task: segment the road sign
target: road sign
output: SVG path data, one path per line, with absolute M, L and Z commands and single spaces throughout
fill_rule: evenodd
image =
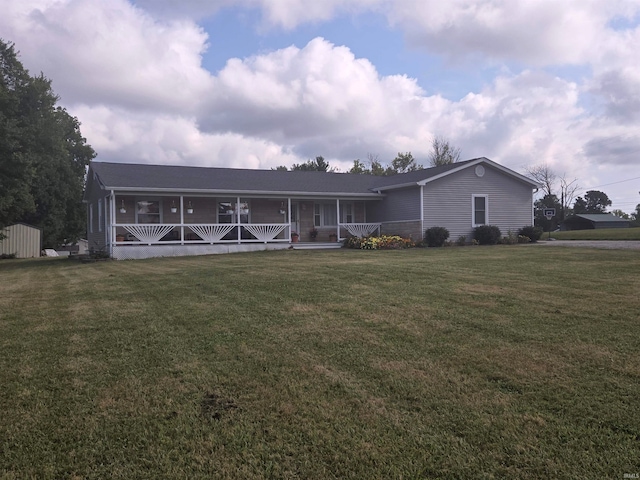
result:
M 550 220 L 556 215 L 556 211 L 555 208 L 546 208 L 544 209 L 543 210 L 543 215 L 547 218 L 545 219 Z

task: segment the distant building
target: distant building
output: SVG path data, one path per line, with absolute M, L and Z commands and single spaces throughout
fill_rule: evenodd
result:
M 621 218 L 609 213 L 605 214 L 578 214 L 568 217 L 560 226 L 560 230 L 564 231 L 571 230 L 606 229 L 604 228 L 629 228 L 629 220 Z
M 30 225 L 22 223 L 18 223 L 5 228 L 3 232 L 7 237 L 0 241 L 0 254 L 9 255 L 15 254 L 17 258 L 28 258 L 39 257 L 42 249 L 42 232 L 40 228 Z

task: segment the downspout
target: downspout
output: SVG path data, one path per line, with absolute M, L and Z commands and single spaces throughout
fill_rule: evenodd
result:
M 531 221 L 531 225 L 534 226 L 535 224 L 535 208 L 534 204 L 533 197 L 539 190 L 539 188 L 535 188 L 532 195 L 531 200 L 532 200 L 531 209 L 531 216 L 532 214 Z

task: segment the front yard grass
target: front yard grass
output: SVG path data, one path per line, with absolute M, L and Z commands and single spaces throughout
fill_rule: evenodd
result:
M 640 473 L 640 257 L 633 251 L 539 248 L 535 246 L 500 246 L 388 251 L 286 251 L 138 261 L 79 264 L 67 260 L 1 261 L 0 273 L 0 478 L 16 478 L 423 478 L 600 479 Z

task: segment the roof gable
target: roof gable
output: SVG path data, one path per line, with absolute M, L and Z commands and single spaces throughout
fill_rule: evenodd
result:
M 484 163 L 493 167 L 505 174 L 511 176 L 520 181 L 529 184 L 533 188 L 537 188 L 541 185 L 527 177 L 503 166 L 484 157 L 478 158 L 432 168 L 391 176 L 384 182 L 380 182 L 380 186 L 375 189 L 381 191 L 405 187 L 413 185 L 425 185 L 440 178 L 450 175 L 465 169 L 473 167 L 479 164 Z

